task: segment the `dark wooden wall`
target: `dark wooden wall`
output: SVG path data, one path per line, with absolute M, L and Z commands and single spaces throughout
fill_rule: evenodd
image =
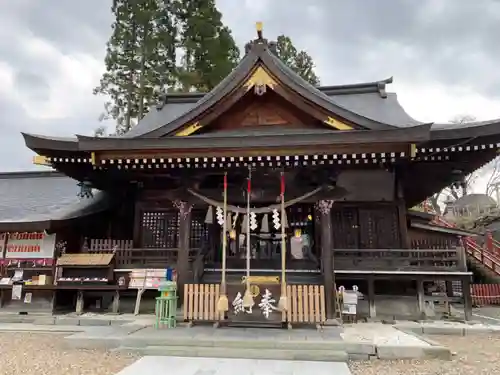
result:
M 348 203 L 338 203 L 333 206 L 331 211 L 332 217 L 333 243 L 334 248 L 339 249 L 383 249 L 400 248 L 404 247 L 401 234 L 397 205 L 390 203 L 376 203 L 368 204 L 360 203 L 356 204 Z

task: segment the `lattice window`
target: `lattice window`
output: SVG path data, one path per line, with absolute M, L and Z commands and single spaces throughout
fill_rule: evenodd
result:
M 142 225 L 142 247 L 149 248 L 177 248 L 178 244 L 179 222 L 179 216 L 177 211 L 166 211 L 150 212 L 146 211 L 142 213 L 141 227 Z
M 208 227 L 205 221 L 206 212 L 201 210 L 193 210 L 191 213 L 191 217 L 190 244 L 190 249 L 197 249 L 201 248 L 208 243 L 208 239 L 209 233 Z

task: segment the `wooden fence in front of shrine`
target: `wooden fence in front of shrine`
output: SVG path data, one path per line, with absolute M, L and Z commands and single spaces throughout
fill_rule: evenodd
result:
M 291 324 L 309 324 L 322 325 L 326 320 L 325 297 L 324 286 L 316 285 L 287 285 L 287 298 L 288 306 L 286 311 L 282 313 L 282 321 Z M 224 315 L 217 311 L 217 304 L 220 294 L 220 284 L 185 284 L 184 289 L 183 314 L 184 320 L 192 323 L 199 322 L 219 322 L 225 319 Z M 231 302 L 229 301 L 229 307 L 231 307 Z

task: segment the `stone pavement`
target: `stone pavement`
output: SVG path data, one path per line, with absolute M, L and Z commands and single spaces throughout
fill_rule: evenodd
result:
M 72 348 L 93 349 L 99 348 L 108 350 L 134 352 L 146 356 L 150 355 L 186 357 L 237 358 L 254 359 L 320 361 L 335 361 L 342 362 L 348 359 L 365 360 L 376 358 L 383 359 L 432 358 L 451 359 L 451 351 L 418 335 L 437 333 L 463 334 L 465 329 L 471 332 L 499 332 L 495 327 L 480 325 L 473 326 L 464 324 L 445 325 L 439 322 L 421 324 L 408 322 L 404 324 L 390 325 L 378 323 L 362 323 L 337 327 L 326 327 L 321 331 L 311 328 L 284 329 L 254 328 L 250 329 L 227 327 L 215 329 L 211 326 L 196 326 L 188 328 L 182 324 L 177 328 L 157 330 L 146 321 L 140 319 L 106 326 L 76 325 L 39 325 L 31 323 L 0 323 L 0 331 L 61 332 L 67 332 L 66 343 Z
M 302 375 L 306 374 L 323 375 L 352 375 L 346 363 L 328 362 L 293 361 L 271 360 L 228 359 L 212 358 L 196 358 L 147 356 L 140 359 L 130 366 L 121 371 L 116 375 L 145 375 L 160 374 L 171 372 L 177 375 L 232 375 L 236 373 L 239 375 Z

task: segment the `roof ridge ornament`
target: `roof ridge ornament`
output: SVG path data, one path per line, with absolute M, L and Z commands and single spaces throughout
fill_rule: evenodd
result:
M 263 24 L 260 20 L 259 22 L 256 22 L 256 25 L 257 37 L 259 40 L 263 40 L 263 33 L 262 35 L 263 29 Z
M 268 40 L 263 37 L 263 23 L 261 22 L 256 22 L 256 24 L 257 38 L 248 42 L 245 46 L 245 54 L 247 54 L 253 49 L 257 47 L 258 48 L 265 49 L 267 48 L 269 44 L 273 44 L 271 43 L 268 44 Z

